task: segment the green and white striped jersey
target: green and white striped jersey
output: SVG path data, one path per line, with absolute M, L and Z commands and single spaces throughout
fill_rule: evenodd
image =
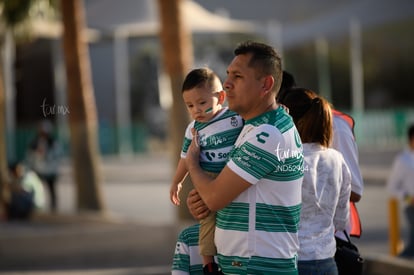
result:
M 179 234 L 175 249 L 172 267 L 172 275 L 203 275 L 203 268 L 202 259 L 199 253 L 199 247 L 198 243 L 199 239 L 199 224 L 195 224 L 186 228 Z
M 303 157 L 301 140 L 292 119 L 282 107 L 266 113 L 247 121 L 230 154 L 227 166 L 233 171 L 252 185 L 225 208 L 217 212 L 216 220 L 215 243 L 217 247 L 219 264 L 225 274 L 297 274 L 297 252 L 299 247 L 298 232 L 301 203 L 301 187 L 303 176 Z
M 190 129 L 195 128 L 197 131 L 199 136 L 198 143 L 200 146 L 200 165 L 203 170 L 208 172 L 219 173 L 224 167 L 227 161 L 229 152 L 230 152 L 243 126 L 243 120 L 239 115 L 225 107 L 213 119 L 206 123 L 193 121 L 188 125 L 185 134 L 181 155 L 182 159 L 186 157 L 186 153 L 193 137 Z

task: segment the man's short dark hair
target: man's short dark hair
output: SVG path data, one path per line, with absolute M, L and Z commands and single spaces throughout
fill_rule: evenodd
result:
M 236 56 L 244 54 L 251 54 L 251 58 L 248 65 L 251 67 L 256 69 L 258 73 L 257 78 L 268 75 L 272 75 L 275 80 L 275 84 L 273 90 L 277 92 L 279 91 L 282 80 L 282 74 L 281 59 L 280 55 L 276 52 L 274 48 L 266 44 L 258 42 L 250 41 L 245 41 L 247 42 L 240 43 L 234 51 L 234 53 Z

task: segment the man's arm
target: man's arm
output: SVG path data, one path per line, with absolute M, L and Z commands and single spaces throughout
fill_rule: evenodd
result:
M 188 170 L 193 184 L 204 202 L 210 210 L 215 211 L 222 209 L 235 199 L 238 195 L 251 186 L 251 184 L 236 174 L 229 168 L 226 166 L 214 180 L 202 170 L 199 164 L 199 159 L 200 149 L 196 144 L 195 140 L 198 135 L 194 135 L 192 142 L 188 150 L 186 160 Z

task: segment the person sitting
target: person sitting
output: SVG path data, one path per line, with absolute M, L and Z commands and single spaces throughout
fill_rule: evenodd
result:
M 9 171 L 11 179 L 11 182 L 9 187 L 11 196 L 8 206 L 8 216 L 9 220 L 22 219 L 29 219 L 33 212 L 34 212 L 45 208 L 45 195 L 42 181 L 35 172 L 29 169 L 19 162 L 14 162 L 9 165 Z

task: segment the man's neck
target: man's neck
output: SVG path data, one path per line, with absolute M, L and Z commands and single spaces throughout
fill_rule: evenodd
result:
M 277 101 L 273 101 L 268 102 L 261 104 L 255 108 L 255 110 L 244 116 L 242 116 L 244 120 L 249 120 L 268 112 L 272 110 L 276 110 L 278 106 L 279 105 L 275 102 Z

